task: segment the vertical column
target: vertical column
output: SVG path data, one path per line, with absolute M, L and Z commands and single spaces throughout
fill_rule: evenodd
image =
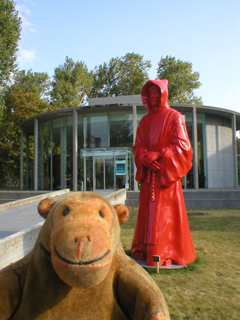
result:
M 93 153 L 93 191 L 97 190 L 96 189 L 96 174 L 95 165 L 96 167 L 94 152 Z
M 137 109 L 136 105 L 133 105 L 133 146 L 135 143 L 137 128 Z M 134 191 L 138 191 L 138 184 L 135 178 L 136 174 L 136 167 L 135 162 L 134 164 Z M 134 162 L 134 156 L 132 160 Z
M 126 152 L 125 159 L 125 166 L 126 174 L 125 183 L 125 187 L 126 189 L 126 184 L 129 184 L 129 180 L 128 169 L 128 155 Z
M 34 190 L 37 191 L 38 189 L 38 119 L 34 118 Z
M 106 187 L 106 167 L 105 169 L 106 164 L 105 157 L 103 157 L 103 186 L 105 191 Z
M 66 128 L 66 119 L 63 119 L 61 129 L 61 189 L 65 189 L 67 186 L 66 182 L 67 166 L 66 160 L 67 154 L 67 140 L 66 133 L 67 135 Z
M 78 168 L 77 158 L 78 140 L 78 126 L 77 128 L 78 122 L 78 118 L 77 111 L 75 110 L 73 110 L 73 191 L 77 191 L 78 187 L 78 173 L 77 166 Z
M 85 115 L 83 118 L 83 147 L 84 149 L 87 148 L 87 118 Z M 86 181 L 87 183 L 86 170 L 87 166 L 86 165 L 86 156 L 84 152 L 83 156 L 84 162 L 84 191 L 88 190 L 87 189 L 87 185 Z
M 116 156 L 114 151 L 114 190 L 116 190 Z
M 238 188 L 238 178 L 237 161 L 237 156 L 236 133 L 236 114 L 232 114 L 231 121 L 232 127 L 233 145 L 233 161 L 234 183 L 234 187 L 237 188 Z
M 192 119 L 193 144 L 193 167 L 194 189 L 196 189 L 196 191 L 199 187 L 198 170 L 198 157 L 197 138 L 197 111 L 195 106 L 194 105 L 192 112 Z
M 85 155 L 83 159 L 84 161 L 84 191 L 87 191 L 86 176 L 86 158 Z
M 87 148 L 87 118 L 85 115 L 83 118 L 83 133 L 84 137 L 83 138 L 84 142 L 83 143 L 83 147 L 84 149 Z
M 53 189 L 53 124 L 51 120 L 50 125 L 50 185 L 51 183 L 50 187 L 52 191 Z
M 20 190 L 23 190 L 23 130 L 21 127 L 21 131 L 20 146 Z
M 106 146 L 110 147 L 110 116 L 108 111 L 107 115 L 107 119 L 108 133 L 108 145 Z
M 205 180 L 204 187 L 207 188 L 208 188 L 208 181 L 207 158 L 207 150 L 206 135 L 206 131 L 205 116 L 203 119 L 202 128 L 203 138 L 202 136 L 203 142 L 203 158 L 204 172 Z
M 39 148 L 40 152 L 38 152 L 38 190 L 42 190 L 44 189 L 43 182 L 43 168 L 44 170 L 43 161 L 44 160 L 43 153 L 43 131 L 41 125 L 38 134 L 38 150 Z
M 26 189 L 30 188 L 29 187 L 29 134 L 27 134 L 26 139 Z

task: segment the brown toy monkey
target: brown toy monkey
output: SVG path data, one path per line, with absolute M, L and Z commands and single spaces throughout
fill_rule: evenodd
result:
M 82 319 L 123 320 L 127 319 L 146 320 L 157 320 L 170 319 L 166 303 L 158 287 L 146 271 L 139 266 L 124 253 L 120 240 L 120 225 L 128 219 L 129 213 L 127 208 L 122 205 L 113 207 L 106 199 L 96 194 L 88 192 L 71 193 L 59 200 L 49 199 L 42 200 L 38 207 L 39 213 L 47 219 L 43 225 L 33 250 L 23 259 L 0 271 L 0 319 L 25 319 Z

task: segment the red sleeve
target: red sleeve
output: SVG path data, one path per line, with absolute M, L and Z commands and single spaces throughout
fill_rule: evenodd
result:
M 160 182 L 163 187 L 168 187 L 177 181 L 185 176 L 192 167 L 192 162 L 191 164 L 193 154 L 190 142 L 186 128 L 185 123 L 181 114 L 177 112 L 172 119 L 171 124 L 169 124 L 168 137 L 167 139 L 169 139 L 166 147 L 161 150 L 162 157 L 160 161 L 161 165 L 160 174 Z
M 135 144 L 133 148 L 134 154 L 134 159 L 136 166 L 137 170 L 135 179 L 140 183 L 142 183 L 144 180 L 145 176 L 147 172 L 147 168 L 145 167 L 143 163 L 145 155 L 149 152 L 147 149 L 142 146 L 143 137 L 142 136 L 142 131 L 143 133 L 142 127 L 142 123 L 141 121 L 138 127 L 136 137 Z

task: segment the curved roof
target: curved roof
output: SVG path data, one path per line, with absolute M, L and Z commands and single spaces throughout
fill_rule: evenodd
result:
M 22 123 L 22 127 L 25 132 L 29 134 L 34 134 L 34 119 L 37 119 L 39 123 L 42 123 L 57 119 L 64 118 L 68 116 L 72 116 L 74 110 L 81 114 L 100 113 L 110 111 L 116 111 L 116 107 L 122 110 L 127 110 L 134 105 L 145 109 L 142 102 L 140 95 L 133 95 L 131 96 L 122 96 L 102 98 L 95 98 L 89 99 L 89 104 L 88 106 L 65 109 L 62 109 L 54 111 L 36 115 L 30 118 Z M 170 104 L 170 106 L 180 112 L 191 112 L 193 108 L 196 108 L 197 113 L 204 114 L 209 114 L 226 118 L 231 119 L 232 115 L 236 115 L 236 130 L 240 130 L 240 113 L 233 111 L 225 109 L 220 108 L 201 105 Z

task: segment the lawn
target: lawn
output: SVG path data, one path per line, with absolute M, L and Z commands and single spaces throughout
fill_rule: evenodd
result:
M 217 320 L 240 319 L 240 210 L 192 210 L 188 212 L 188 218 L 197 258 L 194 263 L 185 268 L 176 270 L 166 270 L 160 269 L 160 273 L 156 274 L 154 269 L 146 269 L 159 286 L 165 298 L 169 308 L 171 319 L 183 320 L 193 320 L 197 319 L 206 320 Z M 130 251 L 137 211 L 133 209 L 130 212 L 130 219 L 122 226 L 121 237 L 124 249 L 128 255 Z

